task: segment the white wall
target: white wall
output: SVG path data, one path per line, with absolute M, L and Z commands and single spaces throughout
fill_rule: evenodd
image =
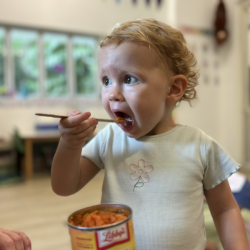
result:
M 78 32 L 84 32 L 94 34 L 102 34 L 107 32 L 118 22 L 123 22 L 128 20 L 141 18 L 150 17 L 166 21 L 166 10 L 168 1 L 163 1 L 161 8 L 158 8 L 156 4 L 152 2 L 150 6 L 146 5 L 144 0 L 137 0 L 138 4 L 133 4 L 131 0 L 121 0 L 119 4 L 114 0 L 34 0 L 0 0 L 0 22 L 4 22 L 12 24 L 17 24 L 35 27 L 48 28 Z
M 227 12 L 228 27 L 229 33 L 229 39 L 227 43 L 223 45 L 218 49 L 219 70 L 219 75 L 220 83 L 216 85 L 212 82 L 205 84 L 201 79 L 200 84 L 197 89 L 198 93 L 198 99 L 191 109 L 187 103 L 182 103 L 180 107 L 176 110 L 177 121 L 200 128 L 217 140 L 239 163 L 244 164 L 243 119 L 243 86 L 241 71 L 242 62 L 240 50 L 241 46 L 240 37 L 238 33 L 239 28 L 238 25 L 238 18 L 236 13 L 238 0 L 224 0 Z M 178 0 L 177 9 L 177 26 L 188 25 L 195 27 L 212 28 L 214 21 L 215 11 L 218 1 L 214 0 L 207 1 L 205 0 Z M 210 43 L 211 48 L 215 47 L 214 44 Z M 202 39 L 197 35 L 197 39 Z M 211 39 L 207 38 L 208 42 Z M 199 62 L 201 67 L 202 62 Z

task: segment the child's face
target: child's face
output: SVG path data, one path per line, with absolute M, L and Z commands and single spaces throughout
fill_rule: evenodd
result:
M 128 122 L 119 125 L 124 132 L 130 137 L 134 138 L 138 138 L 146 134 L 151 135 L 159 134 L 168 130 L 169 125 L 172 121 L 171 116 L 171 110 L 166 103 L 166 98 L 170 90 L 171 77 L 165 72 L 160 64 L 160 60 L 156 52 L 148 47 L 132 42 L 124 42 L 117 46 L 112 44 L 101 48 L 99 55 L 98 61 L 100 76 L 103 85 L 102 92 L 102 101 L 105 109 L 111 118 L 121 117 L 125 118 Z

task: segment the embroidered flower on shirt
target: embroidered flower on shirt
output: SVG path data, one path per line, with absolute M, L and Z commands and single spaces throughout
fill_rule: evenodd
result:
M 144 183 L 148 183 L 150 180 L 148 173 L 152 172 L 154 169 L 155 168 L 151 165 L 146 165 L 144 159 L 143 161 L 142 159 L 138 161 L 138 165 L 132 164 L 129 167 L 132 172 L 130 175 L 130 179 L 134 181 L 137 180 L 138 180 L 134 186 L 133 192 L 135 188 L 143 187 L 144 185 Z

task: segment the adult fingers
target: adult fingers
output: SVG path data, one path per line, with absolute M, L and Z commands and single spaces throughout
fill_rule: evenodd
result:
M 7 235 L 3 233 L 0 233 L 0 249 L 3 250 L 16 250 L 15 245 L 12 239 Z
M 7 250 L 26 250 L 24 247 L 23 241 L 21 236 L 9 230 L 2 230 L 4 231 L 0 233 L 0 244 L 1 248 L 0 249 Z
M 31 250 L 32 246 L 30 238 L 23 232 L 17 231 L 12 231 L 15 233 L 19 235 L 22 239 L 24 245 L 24 249 L 27 250 Z

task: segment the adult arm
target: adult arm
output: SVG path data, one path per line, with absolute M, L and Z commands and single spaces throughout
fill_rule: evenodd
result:
M 237 203 L 234 198 L 227 180 L 225 180 L 214 188 L 207 190 L 203 190 L 212 216 L 219 236 L 224 249 L 227 250 L 249 250 L 249 246 L 246 232 L 241 213 Z

